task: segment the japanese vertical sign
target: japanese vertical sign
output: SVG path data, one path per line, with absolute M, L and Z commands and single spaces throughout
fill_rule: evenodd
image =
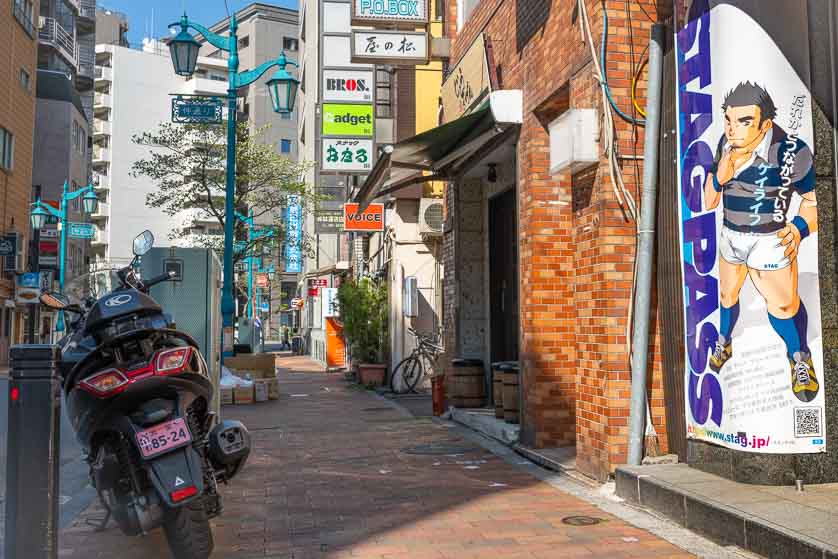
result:
M 285 257 L 285 272 L 290 273 L 302 273 L 302 252 L 301 248 L 302 236 L 302 208 L 298 196 L 293 195 L 288 197 L 288 201 L 286 211 L 286 223 L 287 233 L 284 253 Z
M 823 366 L 817 242 L 818 217 L 815 187 L 812 100 L 807 84 L 808 68 L 794 67 L 757 20 L 761 17 L 778 17 L 776 13 L 749 14 L 732 5 L 696 0 L 686 23 L 676 34 L 680 210 L 686 335 L 685 395 L 688 437 L 748 452 L 771 453 L 812 453 L 825 451 Z M 805 2 L 793 0 L 801 15 L 782 19 L 786 42 L 798 42 L 809 60 Z

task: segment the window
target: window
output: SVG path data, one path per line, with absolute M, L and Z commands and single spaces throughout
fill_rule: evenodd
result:
M 33 0 L 15 0 L 14 3 L 13 10 L 14 16 L 22 27 L 23 27 L 30 36 L 34 38 L 33 11 Z
M 292 143 L 291 140 L 286 139 L 282 139 L 280 143 L 280 152 L 283 154 L 290 154 L 291 152 L 291 147 Z
M 13 134 L 4 128 L 0 128 L 0 168 L 4 169 L 7 171 L 11 171 L 13 167 L 14 157 L 14 138 Z
M 245 36 L 238 39 L 238 49 L 243 49 L 248 47 L 249 45 L 249 36 Z
M 392 77 L 389 71 L 376 69 L 376 118 L 392 118 L 392 101 L 391 97 Z
M 24 68 L 20 68 L 19 79 L 21 85 L 27 92 L 31 92 L 31 76 L 28 71 Z
M 288 51 L 297 52 L 299 47 L 298 44 L 298 39 L 289 37 L 283 37 L 283 49 Z

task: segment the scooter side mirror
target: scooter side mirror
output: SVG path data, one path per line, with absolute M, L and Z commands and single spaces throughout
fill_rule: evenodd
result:
M 70 306 L 69 300 L 65 295 L 55 292 L 46 292 L 40 295 L 39 299 L 41 303 L 49 308 L 57 310 L 63 310 Z
M 133 240 L 133 252 L 135 256 L 140 256 L 144 255 L 150 251 L 154 244 L 154 236 L 149 230 L 145 230 Z

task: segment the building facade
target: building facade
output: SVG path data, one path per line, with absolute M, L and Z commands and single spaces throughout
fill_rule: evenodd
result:
M 16 237 L 15 252 L 1 259 L 4 268 L 0 280 L 0 368 L 8 365 L 8 349 L 11 344 L 23 341 L 24 318 L 27 308 L 15 304 L 15 272 L 25 271 L 29 230 L 29 207 L 32 189 L 33 145 L 35 122 L 38 42 L 37 35 L 38 7 L 31 2 L 5 1 L 0 21 L 0 27 L 14 56 L 6 56 L 0 64 L 0 73 L 3 77 L 0 95 L 5 110 L 0 113 L 0 180 L 3 186 L 2 234 L 4 238 Z

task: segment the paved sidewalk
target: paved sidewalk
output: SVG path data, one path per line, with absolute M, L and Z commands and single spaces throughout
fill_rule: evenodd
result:
M 243 419 L 252 432 L 255 449 L 242 475 L 224 489 L 225 513 L 214 521 L 215 557 L 229 559 L 264 557 L 290 558 L 443 559 L 496 558 L 500 559 L 692 557 L 683 550 L 529 474 L 525 470 L 494 455 L 461 434 L 463 428 L 426 418 L 415 418 L 386 400 L 351 385 L 340 374 L 281 372 L 281 399 L 273 402 L 223 408 L 224 416 Z M 112 525 L 103 533 L 94 533 L 86 520 L 103 515 L 99 507 L 91 507 L 68 529 L 61 533 L 60 556 L 66 558 L 96 558 L 145 559 L 169 556 L 160 530 L 145 538 L 127 538 Z M 602 520 L 594 526 L 567 525 L 568 517 L 582 516 Z M 305 364 L 297 358 L 280 359 L 281 369 Z

